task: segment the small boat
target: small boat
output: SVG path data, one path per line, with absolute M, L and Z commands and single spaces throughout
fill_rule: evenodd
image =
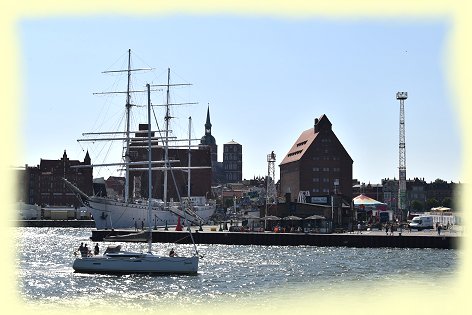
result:
M 199 257 L 196 255 L 190 257 L 168 256 L 164 256 L 156 255 L 150 252 L 146 253 L 122 251 L 120 246 L 118 251 L 105 252 L 103 255 L 99 255 L 76 258 L 73 264 L 73 269 L 79 273 L 112 274 L 133 274 L 137 273 L 154 274 L 197 274 L 198 270 L 198 263 Z
M 139 232 L 131 233 L 123 235 L 113 235 L 107 236 L 103 238 L 103 241 L 110 242 L 147 242 L 148 238 L 148 233 L 143 231 L 144 232 Z
M 189 231 L 194 247 L 194 252 L 192 256 L 186 257 L 175 256 L 174 254 L 166 256 L 158 255 L 152 253 L 152 238 L 151 217 L 151 204 L 149 201 L 148 206 L 148 228 L 146 233 L 148 244 L 148 250 L 146 253 L 142 252 L 136 252 L 122 251 L 120 246 L 109 248 L 101 255 L 92 255 L 87 252 L 82 251 L 81 256 L 76 258 L 72 266 L 75 272 L 84 273 L 117 274 L 141 273 L 152 274 L 196 274 L 198 271 L 199 258 L 197 249 L 190 231 Z M 151 183 L 152 168 L 151 147 L 151 114 L 150 85 L 147 83 L 148 99 L 148 179 Z M 151 184 L 148 192 L 151 197 L 152 189 Z

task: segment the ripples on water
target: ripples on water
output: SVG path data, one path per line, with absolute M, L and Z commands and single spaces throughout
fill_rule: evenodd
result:
M 255 302 L 276 292 L 308 288 L 321 291 L 329 291 L 347 285 L 355 284 L 365 288 L 371 288 L 380 284 L 409 282 L 435 284 L 429 280 L 433 275 L 435 279 L 453 279 L 457 271 L 458 255 L 457 250 L 368 248 L 347 248 L 298 246 L 294 247 L 272 246 L 199 245 L 198 250 L 205 256 L 200 261 L 199 272 L 197 276 L 99 275 L 76 274 L 72 270 L 73 253 L 82 241 L 93 247 L 93 243 L 88 239 L 91 235 L 91 229 L 49 228 L 17 228 L 18 255 L 16 260 L 18 284 L 20 295 L 25 302 L 35 302 L 61 304 L 80 303 L 115 303 L 141 308 L 154 304 L 188 303 L 193 305 L 226 299 L 242 299 Z M 153 244 L 153 251 L 162 254 L 166 254 L 171 247 L 175 247 L 180 255 L 189 254 L 193 247 L 189 245 Z M 122 246 L 129 250 L 146 250 L 146 244 L 127 243 Z M 101 242 L 101 251 L 106 246 Z

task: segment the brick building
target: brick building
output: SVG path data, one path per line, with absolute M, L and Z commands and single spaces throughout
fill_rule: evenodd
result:
M 226 183 L 242 182 L 242 145 L 234 141 L 230 141 L 224 145 L 223 158 L 223 166 L 225 177 Z
M 65 178 L 71 182 L 88 195 L 92 195 L 93 191 L 93 171 L 92 167 L 78 168 L 73 168 L 73 166 L 84 166 L 91 165 L 91 159 L 87 150 L 83 163 L 78 160 L 70 160 L 67 156 L 65 149 L 62 158 L 58 160 L 41 159 L 39 166 L 31 167 L 26 165 L 24 170 L 19 170 L 19 192 L 18 199 L 30 204 L 36 204 L 44 206 L 69 206 L 80 207 L 81 205 L 76 197 L 65 185 L 62 178 Z
M 283 214 L 290 214 L 304 216 L 308 215 L 307 211 L 312 211 L 312 214 L 323 214 L 337 226 L 347 225 L 352 215 L 350 208 L 352 197 L 352 167 L 353 161 L 341 143 L 332 130 L 332 125 L 326 115 L 322 115 L 319 119 L 315 119 L 314 127 L 303 132 L 298 138 L 280 164 L 280 178 L 279 193 L 286 196 L 286 203 L 277 205 Z M 307 208 L 304 204 L 313 204 Z
M 210 197 L 211 191 L 212 170 L 211 167 L 211 150 L 209 146 L 202 146 L 197 149 L 191 149 L 191 167 L 203 167 L 200 169 L 195 169 L 191 170 L 191 196 L 205 196 Z M 189 149 L 168 148 L 168 156 L 170 161 L 175 160 L 171 164 L 174 168 L 173 175 L 168 170 L 167 185 L 167 195 L 169 201 L 171 199 L 178 200 L 178 193 L 182 197 L 187 195 L 187 181 L 188 183 L 187 171 L 189 156 Z M 142 197 L 147 198 L 148 194 L 148 174 L 147 165 L 130 167 L 130 195 L 135 198 Z M 140 138 L 147 138 L 147 124 L 139 124 L 139 133 L 135 133 L 135 137 L 131 139 L 130 150 L 130 158 L 131 162 L 144 161 L 148 161 L 147 146 Z M 164 170 L 155 170 L 152 175 L 153 185 L 153 198 L 163 199 L 164 187 Z M 165 158 L 165 148 L 154 141 L 152 151 L 152 161 L 163 161 Z M 152 167 L 162 167 L 164 164 L 157 164 Z
M 291 201 L 296 201 L 300 191 L 308 191 L 310 196 L 321 197 L 329 196 L 333 193 L 342 197 L 347 200 L 352 200 L 352 167 L 353 161 L 345 149 L 332 130 L 332 125 L 326 115 L 322 115 L 319 119 L 315 119 L 315 124 L 313 128 L 306 130 L 300 135 L 287 154 L 279 166 L 280 168 L 280 194 L 291 193 Z

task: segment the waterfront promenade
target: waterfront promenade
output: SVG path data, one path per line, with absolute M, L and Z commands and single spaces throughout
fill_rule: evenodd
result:
M 411 231 L 403 230 L 401 234 L 397 231 L 391 235 L 379 230 L 368 231 L 335 233 L 327 234 L 303 233 L 247 232 L 238 232 L 220 231 L 218 226 L 203 226 L 201 232 L 198 227 L 192 227 L 192 236 L 197 244 L 253 245 L 276 246 L 324 246 L 366 247 L 375 248 L 385 247 L 406 248 L 428 248 L 451 249 L 459 248 L 462 232 L 457 229 L 442 231 L 439 236 L 435 230 Z M 175 231 L 175 227 L 170 227 L 167 231 L 163 228 L 153 229 L 152 238 L 153 242 L 168 243 L 177 243 L 188 244 L 192 242 L 188 231 Z M 134 232 L 133 230 L 92 230 L 92 242 L 100 241 L 109 236 L 125 235 Z

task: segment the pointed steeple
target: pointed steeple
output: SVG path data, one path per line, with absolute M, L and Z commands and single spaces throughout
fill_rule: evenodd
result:
M 208 104 L 207 112 L 207 116 L 205 126 L 205 134 L 211 134 L 211 129 L 212 125 L 210 121 L 210 117 L 209 106 Z
M 84 164 L 89 165 L 91 164 L 91 158 L 90 158 L 88 150 L 87 150 L 86 154 L 84 158 Z

